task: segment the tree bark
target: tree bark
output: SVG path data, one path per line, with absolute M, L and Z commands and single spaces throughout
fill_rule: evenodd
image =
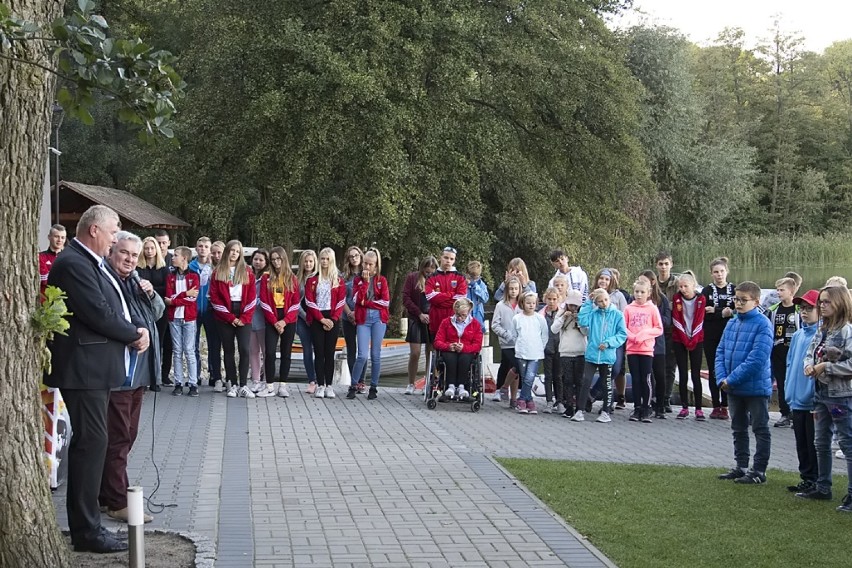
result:
M 44 440 L 38 387 L 41 377 L 40 356 L 30 314 L 37 308 L 38 282 L 37 257 L 37 233 L 42 188 L 50 129 L 50 113 L 54 92 L 54 76 L 31 65 L 0 59 L 0 193 L 4 197 L 0 203 L 0 325 L 0 473 L 0 566 L 11 568 L 39 566 L 71 566 L 70 553 L 57 525 L 43 457 Z M 44 0 L 4 0 L 16 17 L 45 24 L 61 14 L 64 2 Z M 18 57 L 51 66 L 47 50 L 40 42 L 33 42 Z

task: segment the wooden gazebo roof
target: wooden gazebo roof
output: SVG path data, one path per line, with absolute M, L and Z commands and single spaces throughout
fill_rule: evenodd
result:
M 67 181 L 60 181 L 60 208 L 62 212 L 59 217 L 61 223 L 75 225 L 82 213 L 93 204 L 105 205 L 116 211 L 121 219 L 123 228 L 131 226 L 148 229 L 159 229 L 180 230 L 190 228 L 190 224 L 129 192 L 112 188 Z

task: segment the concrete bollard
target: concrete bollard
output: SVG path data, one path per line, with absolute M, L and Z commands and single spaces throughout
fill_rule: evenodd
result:
M 144 511 L 143 488 L 138 486 L 128 487 L 127 503 L 128 509 L 129 563 L 130 568 L 144 568 L 145 564 L 144 523 Z
M 332 384 L 347 387 L 351 386 L 351 376 L 349 371 L 347 357 L 345 352 L 342 351 L 335 354 L 334 363 L 334 372 Z
M 409 322 L 408 318 L 401 318 L 400 321 L 400 336 L 404 338 L 408 335 L 407 334 Z

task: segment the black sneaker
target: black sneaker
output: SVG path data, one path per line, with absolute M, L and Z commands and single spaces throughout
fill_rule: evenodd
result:
M 624 395 L 619 395 L 616 400 L 615 409 L 622 409 L 626 408 L 626 404 Z
M 650 408 L 643 408 L 640 414 L 640 418 L 641 422 L 646 423 L 652 423 L 652 413 Z
M 779 420 L 775 422 L 774 427 L 779 428 L 788 428 L 792 426 L 792 422 L 789 416 L 782 416 Z
M 654 418 L 659 420 L 663 420 L 667 419 L 664 409 L 660 409 L 655 412 L 654 417 Z
M 588 400 L 586 404 L 585 411 L 586 413 L 590 413 L 592 412 L 592 408 L 593 402 L 590 400 Z
M 670 399 L 666 399 L 664 406 L 664 412 L 667 413 L 671 413 L 674 411 L 673 410 L 671 406 Z
M 172 393 L 173 396 L 179 396 L 183 395 L 183 389 L 181 385 L 180 384 L 176 384 Z
M 805 493 L 810 491 L 816 487 L 815 483 L 811 481 L 805 480 L 801 480 L 797 485 L 791 486 L 787 486 L 787 491 L 794 493 Z
M 642 409 L 636 408 L 635 408 L 629 417 L 629 421 L 633 422 L 637 422 L 640 420 L 641 410 Z
M 377 391 L 376 387 L 371 386 L 369 390 L 368 396 L 368 400 L 372 400 L 377 398 Z
M 352 400 L 350 399 L 355 399 L 357 395 L 357 387 L 353 386 L 350 386 L 347 393 L 346 398 Z
M 727 472 L 718 476 L 718 479 L 723 480 L 736 480 L 745 476 L 745 471 L 738 467 L 736 467 L 731 469 Z
M 188 396 L 193 397 L 197 397 L 199 396 L 198 391 L 198 387 L 192 384 L 189 388 Z
M 805 491 L 797 492 L 795 496 L 803 499 L 814 500 L 832 500 L 832 494 L 830 490 L 825 491 L 814 485 L 809 490 Z
M 841 505 L 835 509 L 839 512 L 852 513 L 852 494 L 847 493 L 847 494 L 843 499 Z
M 162 384 L 166 386 L 170 386 L 174 384 L 173 383 L 168 377 L 164 377 L 162 380 Z
M 148 386 L 148 389 L 153 392 L 160 392 L 161 390 L 161 386 L 157 384 L 156 384 Z
M 760 473 L 753 470 L 749 470 L 745 475 L 734 480 L 735 483 L 742 484 L 766 484 L 766 478 L 765 474 Z

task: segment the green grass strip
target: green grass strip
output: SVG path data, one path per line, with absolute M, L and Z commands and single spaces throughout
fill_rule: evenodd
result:
M 846 476 L 834 476 L 834 500 L 813 502 L 797 498 L 785 488 L 799 482 L 798 474 L 770 469 L 767 484 L 759 486 L 741 485 L 715 478 L 726 469 L 650 465 L 517 459 L 498 459 L 502 464 L 537 496 L 621 568 L 692 566 L 701 567 L 762 566 L 772 567 L 791 566 L 848 567 L 852 565 L 852 514 L 836 513 L 835 508 L 846 493 Z

